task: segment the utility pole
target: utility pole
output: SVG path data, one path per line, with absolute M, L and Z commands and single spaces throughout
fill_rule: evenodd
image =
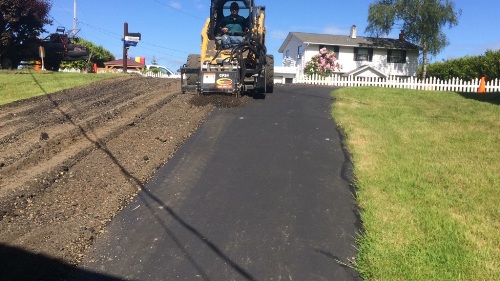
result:
M 76 29 L 77 21 L 76 10 L 76 6 L 77 0 L 74 0 L 74 11 L 73 26 L 73 37 L 76 37 Z
M 124 24 L 124 36 L 122 40 L 123 40 L 123 72 L 127 74 L 127 64 L 128 50 L 129 46 L 136 46 L 138 42 L 139 42 L 141 38 L 141 34 L 139 33 L 129 33 L 128 30 L 128 24 L 126 21 Z
M 123 73 L 127 73 L 127 59 L 128 53 L 127 55 L 128 48 L 127 44 L 125 42 L 125 38 L 128 34 L 128 24 L 126 21 L 124 24 L 124 32 L 123 55 Z

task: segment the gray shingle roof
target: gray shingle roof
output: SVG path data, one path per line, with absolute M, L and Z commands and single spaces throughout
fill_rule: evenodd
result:
M 292 37 L 296 37 L 301 41 L 305 43 L 327 45 L 349 46 L 358 47 L 383 48 L 394 49 L 404 49 L 408 50 L 413 49 L 418 49 L 418 46 L 409 42 L 397 39 L 387 38 L 381 38 L 357 36 L 356 38 L 350 38 L 350 36 L 337 35 L 323 34 L 307 33 L 297 32 L 290 32 L 285 41 L 280 49 L 284 48 L 287 43 Z

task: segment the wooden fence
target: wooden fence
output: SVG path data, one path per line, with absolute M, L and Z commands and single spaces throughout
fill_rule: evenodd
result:
M 357 77 L 351 76 L 345 77 L 335 74 L 326 77 L 322 77 L 318 75 L 307 76 L 307 75 L 300 74 L 296 76 L 296 83 L 333 86 L 343 87 L 362 86 L 374 86 L 392 88 L 412 89 L 421 90 L 449 91 L 462 92 L 477 92 L 480 85 L 480 79 L 476 79 L 471 81 L 464 81 L 458 78 L 454 78 L 447 80 L 441 80 L 433 77 L 429 77 L 424 80 L 421 80 L 414 77 L 403 78 L 399 77 L 390 77 L 386 78 L 374 77 Z M 485 83 L 485 88 L 486 92 L 500 92 L 500 79 L 495 79 Z

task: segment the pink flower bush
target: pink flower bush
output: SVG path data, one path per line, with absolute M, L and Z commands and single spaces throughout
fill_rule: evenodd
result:
M 318 74 L 324 77 L 332 74 L 334 70 L 339 70 L 340 66 L 335 56 L 334 52 L 328 52 L 326 48 L 322 48 L 317 55 L 313 56 L 311 60 L 305 64 L 304 71 L 308 75 Z

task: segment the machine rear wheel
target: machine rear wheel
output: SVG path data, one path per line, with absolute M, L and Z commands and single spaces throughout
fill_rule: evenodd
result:
M 266 56 L 265 75 L 265 84 L 266 86 L 265 93 L 273 93 L 274 87 L 274 56 L 272 55 L 268 55 Z
M 200 59 L 200 55 L 194 54 L 189 54 L 187 60 L 186 67 L 189 69 L 200 69 L 201 65 Z M 199 79 L 199 73 L 186 73 L 186 81 L 187 85 L 196 85 Z

